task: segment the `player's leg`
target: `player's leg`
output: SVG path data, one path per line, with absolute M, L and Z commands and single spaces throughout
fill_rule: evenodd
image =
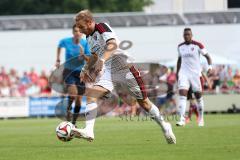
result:
M 137 115 L 137 104 L 136 100 L 133 100 L 133 103 L 131 103 L 131 117 L 133 117 Z
M 82 96 L 76 96 L 75 99 L 75 106 L 73 112 L 72 121 L 72 125 L 73 123 L 76 127 L 76 122 L 78 118 L 81 107 Z
M 198 121 L 198 125 L 200 126 L 204 126 L 204 101 L 202 95 L 202 93 L 200 92 L 196 92 L 195 95 L 197 103 L 198 110 L 199 116 L 198 120 L 196 121 Z
M 75 137 L 79 138 L 83 138 L 89 141 L 93 141 L 94 139 L 94 130 L 95 120 L 97 116 L 97 99 L 92 97 L 87 97 L 87 102 L 85 114 L 85 128 L 81 129 L 75 128 L 73 129 L 75 136 Z
M 109 92 L 109 90 L 99 85 L 96 85 L 91 87 L 86 87 L 86 89 L 84 95 L 87 96 L 87 104 L 85 114 L 86 121 L 85 119 L 86 126 L 82 129 L 74 128 L 73 130 L 75 137 L 79 138 L 83 138 L 91 142 L 94 138 L 94 130 L 95 120 L 97 116 L 97 112 L 98 108 L 97 103 L 97 99 L 104 96 L 105 95 Z
M 67 121 L 71 121 L 72 117 L 73 117 L 72 114 L 71 109 L 72 111 L 72 104 L 76 98 L 77 92 L 76 86 L 74 85 L 68 85 L 67 89 L 68 95 L 67 111 Z
M 179 73 L 178 85 L 179 93 L 178 108 L 179 120 L 176 124 L 178 126 L 184 126 L 185 124 L 185 115 L 187 103 L 187 98 L 188 90 L 190 85 L 188 80 L 188 76 L 185 74 L 181 74 Z
M 185 122 L 188 123 L 190 122 L 193 110 L 192 105 L 193 102 L 194 104 L 194 100 L 192 94 L 193 94 L 191 86 L 188 91 L 187 97 L 187 101 L 188 99 L 190 104 L 189 107 L 188 115 L 185 119 Z
M 72 113 L 71 112 L 72 108 L 72 104 L 75 99 L 75 97 L 77 94 L 76 86 L 74 84 L 73 71 L 69 69 L 65 68 L 64 67 L 63 74 L 63 79 L 65 88 L 67 89 L 68 99 L 66 111 L 66 119 L 67 121 L 71 121 L 72 117 Z
M 67 107 L 67 113 L 66 117 L 67 121 L 71 121 L 72 117 L 72 111 L 71 113 L 72 108 L 72 104 L 74 101 L 77 94 L 76 87 L 73 85 L 67 85 L 68 100 Z
M 143 80 L 142 79 L 138 70 L 135 69 L 133 65 L 130 69 L 130 73 L 129 70 L 126 73 L 125 77 L 125 81 L 126 81 L 130 92 L 137 100 L 140 106 L 146 111 L 150 114 L 150 115 L 157 123 L 161 128 L 164 133 L 164 135 L 166 139 L 169 144 L 175 144 L 176 142 L 176 138 L 172 131 L 171 124 L 164 121 L 164 117 L 163 116 L 160 112 L 157 106 L 155 105 L 148 99 L 146 91 Z
M 196 116 L 196 119 L 198 123 L 199 117 L 198 109 L 195 99 L 191 99 L 190 101 L 190 105 L 189 112 L 190 110 L 189 115 L 190 120 L 193 112 Z
M 204 126 L 204 116 L 203 118 L 204 112 L 204 103 L 202 95 L 202 86 L 201 81 L 199 76 L 194 76 L 191 81 L 191 84 L 193 88 L 194 93 L 196 98 L 198 110 L 199 116 L 198 125 L 200 126 Z
M 145 99 L 138 99 L 138 102 L 141 107 L 146 111 L 149 113 L 152 118 L 161 128 L 163 132 L 167 142 L 170 144 L 176 144 L 176 138 L 172 130 L 171 124 L 165 121 L 163 116 L 160 112 L 158 108 L 147 98 L 143 98 Z
M 86 120 L 85 127 L 85 128 L 87 135 L 93 139 L 94 139 L 94 130 L 95 120 L 97 116 L 97 112 L 98 108 L 97 103 L 97 99 L 92 97 L 87 97 L 87 105 L 85 115 Z
M 81 109 L 81 106 L 82 96 L 78 96 L 84 94 L 85 90 L 85 83 L 81 82 L 80 81 L 80 76 L 79 78 L 80 72 L 81 71 L 75 71 L 73 72 L 73 76 L 72 78 L 74 82 L 75 86 L 74 85 L 74 90 L 72 92 L 73 96 L 75 96 L 75 105 L 72 118 L 72 123 L 75 125 Z
M 184 126 L 185 124 L 185 115 L 187 103 L 187 94 L 188 90 L 186 89 L 180 89 L 179 92 L 179 98 L 178 103 L 179 103 L 178 107 L 178 111 L 180 118 L 179 116 L 179 121 L 175 124 L 178 126 Z
M 193 111 L 195 113 L 196 108 L 194 99 L 189 99 L 189 108 L 188 115 L 185 119 L 185 122 L 188 123 L 191 121 Z

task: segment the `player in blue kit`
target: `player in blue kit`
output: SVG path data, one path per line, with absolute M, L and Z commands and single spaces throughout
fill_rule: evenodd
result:
M 63 47 L 65 50 L 65 61 L 63 73 L 64 86 L 65 86 L 69 95 L 69 98 L 67 106 L 67 115 L 66 120 L 71 121 L 71 107 L 74 100 L 75 100 L 74 115 L 73 113 L 72 119 L 72 123 L 75 125 L 78 117 L 81 106 L 81 104 L 82 96 L 75 96 L 77 95 L 81 95 L 82 91 L 83 93 L 86 85 L 82 82 L 80 82 L 80 78 L 79 78 L 82 68 L 83 67 L 85 63 L 85 59 L 91 54 L 89 48 L 86 38 L 84 36 L 76 25 L 75 24 L 72 28 L 73 37 L 63 38 L 65 39 L 60 40 L 57 50 L 57 54 L 56 63 L 55 65 L 58 69 L 60 66 L 60 58 Z

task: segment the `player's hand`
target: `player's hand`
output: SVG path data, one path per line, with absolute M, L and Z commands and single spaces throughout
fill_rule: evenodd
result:
M 213 71 L 210 67 L 207 72 L 207 75 L 208 77 L 212 75 L 213 73 Z
M 87 76 L 85 72 L 83 70 L 80 74 L 80 81 L 82 82 L 86 82 L 87 78 Z
M 106 62 L 102 59 L 98 59 L 100 60 L 96 63 L 95 69 L 96 73 L 98 73 L 102 71 L 103 70 L 104 62 Z
M 212 65 L 209 65 L 208 68 L 207 75 L 208 77 L 212 75 L 213 74 L 213 70 Z
M 89 57 L 85 55 L 81 55 L 77 58 L 80 60 L 83 60 L 87 62 L 89 61 Z
M 89 70 L 87 70 L 85 69 L 89 66 L 85 65 L 82 70 L 80 74 L 80 81 L 86 83 L 91 83 L 95 82 L 95 80 L 96 78 L 94 74 L 93 76 L 92 72 L 91 74 Z
M 60 66 L 60 61 L 56 61 L 55 66 L 57 68 L 61 67 Z

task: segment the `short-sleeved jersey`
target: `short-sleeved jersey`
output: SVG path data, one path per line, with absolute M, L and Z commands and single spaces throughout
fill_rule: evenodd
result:
M 116 35 L 112 28 L 106 23 L 100 23 L 95 25 L 95 29 L 93 33 L 91 35 L 87 36 L 87 40 L 90 48 L 90 51 L 93 53 L 97 53 L 100 58 L 102 58 L 103 55 L 105 50 L 106 44 L 109 40 L 115 39 L 118 46 L 119 44 L 119 40 Z M 127 54 L 117 46 L 117 48 L 114 54 L 124 54 L 127 58 Z M 111 58 L 108 60 L 107 60 L 105 64 L 106 66 L 107 67 L 111 65 Z
M 59 48 L 65 48 L 65 68 L 67 68 L 73 70 L 81 70 L 84 64 L 84 63 L 83 59 L 80 64 L 77 58 L 80 54 L 80 47 L 81 45 L 84 51 L 84 54 L 90 56 L 91 53 L 90 52 L 88 44 L 86 38 L 81 38 L 81 39 L 78 44 L 75 44 L 73 40 L 73 37 L 68 37 L 70 38 L 65 38 L 61 40 L 60 41 L 58 45 Z M 76 61 L 72 60 L 75 59 L 76 59 Z
M 207 53 L 206 49 L 205 48 L 201 43 L 196 41 L 193 41 L 189 44 L 185 43 L 185 42 L 178 45 L 178 56 L 181 57 L 181 66 L 179 72 L 179 74 L 196 74 L 200 76 L 201 74 L 202 69 L 200 59 L 200 55 L 206 55 Z

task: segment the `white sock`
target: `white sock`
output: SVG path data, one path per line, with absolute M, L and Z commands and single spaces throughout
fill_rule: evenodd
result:
M 185 114 L 187 103 L 187 97 L 185 96 L 179 96 L 179 109 L 178 107 L 179 110 L 180 120 L 185 120 Z
M 88 132 L 93 133 L 94 129 L 95 120 L 97 116 L 97 103 L 94 102 L 92 103 L 87 104 L 86 113 L 85 111 L 86 121 L 86 126 L 85 128 Z
M 202 119 L 204 114 L 204 104 L 203 97 L 199 98 L 201 99 L 197 99 L 197 104 L 199 105 L 197 105 L 200 118 Z
M 150 108 L 149 113 L 150 115 L 157 123 L 158 124 L 162 127 L 164 122 L 164 119 L 159 110 L 152 102 L 151 110 Z

